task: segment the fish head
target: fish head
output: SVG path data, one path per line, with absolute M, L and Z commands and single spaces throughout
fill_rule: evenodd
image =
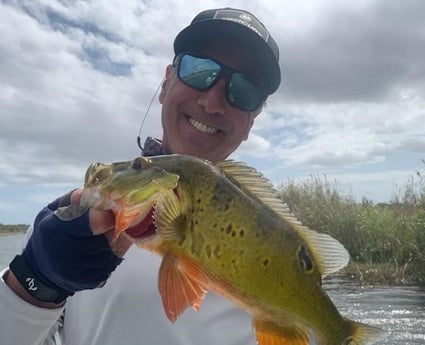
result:
M 108 164 L 97 162 L 91 164 L 88 168 L 85 175 L 84 184 L 85 188 L 104 184 L 108 183 L 109 180 L 111 180 L 115 173 L 118 173 L 127 169 L 131 167 L 131 162 L 121 162 Z
M 101 190 L 112 191 L 121 194 L 128 194 L 132 195 L 133 202 L 137 202 L 139 197 L 144 198 L 163 188 L 168 189 L 174 189 L 177 185 L 179 178 L 177 174 L 170 173 L 158 166 L 153 164 L 148 158 L 143 157 L 139 157 L 131 161 L 111 163 L 110 164 L 98 163 L 91 164 L 87 170 L 85 176 L 84 188 L 91 188 L 95 187 Z
M 139 157 L 131 161 L 111 163 L 112 164 L 94 163 L 90 165 L 86 172 L 83 192 L 80 203 L 81 206 L 90 208 L 91 207 L 106 210 L 111 210 L 116 216 L 116 234 L 140 223 L 151 211 L 159 195 L 168 191 L 173 190 L 178 186 L 179 177 L 176 173 L 171 173 L 160 167 L 152 163 L 149 158 Z

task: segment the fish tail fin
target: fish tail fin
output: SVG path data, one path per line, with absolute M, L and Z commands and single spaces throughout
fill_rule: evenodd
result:
M 383 339 L 387 333 L 385 331 L 377 327 L 371 326 L 361 323 L 349 320 L 346 321 L 349 323 L 350 333 L 351 335 L 345 339 L 341 345 L 370 345 L 378 341 Z

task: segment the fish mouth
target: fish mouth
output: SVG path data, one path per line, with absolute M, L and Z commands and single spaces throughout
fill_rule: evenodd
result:
M 217 128 L 206 124 L 201 122 L 190 116 L 187 116 L 188 120 L 189 123 L 200 132 L 212 135 L 222 132 L 221 130 Z
M 144 240 L 156 234 L 156 228 L 154 225 L 154 220 L 153 215 L 154 211 L 154 207 L 151 207 L 148 211 L 145 217 L 138 223 L 134 225 L 125 230 L 125 234 L 130 237 L 133 242 L 139 242 Z

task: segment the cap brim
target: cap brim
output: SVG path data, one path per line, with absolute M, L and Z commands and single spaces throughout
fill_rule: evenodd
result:
M 175 54 L 193 50 L 197 45 L 207 41 L 212 38 L 223 37 L 234 39 L 251 51 L 254 58 L 259 62 L 258 71 L 261 78 L 260 82 L 268 94 L 272 94 L 279 87 L 281 79 L 281 74 L 279 65 L 273 52 L 266 42 L 253 31 L 237 23 L 226 20 L 214 19 L 216 20 L 207 20 L 194 23 L 182 30 L 177 36 L 174 42 L 174 50 Z

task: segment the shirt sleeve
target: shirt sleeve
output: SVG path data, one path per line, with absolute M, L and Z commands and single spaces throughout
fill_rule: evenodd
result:
M 49 338 L 52 338 L 58 325 L 58 321 L 63 311 L 63 308 L 51 309 L 40 308 L 30 304 L 18 297 L 9 287 L 5 282 L 4 277 L 6 269 L 0 273 L 0 344 L 5 345 L 11 345 L 22 344 L 31 345 L 54 344 Z

